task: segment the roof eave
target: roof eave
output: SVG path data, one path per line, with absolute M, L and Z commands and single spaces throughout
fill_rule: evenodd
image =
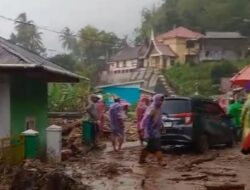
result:
M 85 77 L 72 73 L 66 72 L 56 69 L 48 67 L 45 67 L 41 65 L 31 64 L 0 64 L 0 70 L 14 70 L 18 69 L 25 70 L 36 70 L 38 71 L 43 70 L 49 73 L 56 74 L 58 74 L 65 78 L 65 81 L 63 82 L 71 82 L 73 81 L 78 82 L 82 79 L 83 80 L 85 80 L 89 81 L 89 79 Z

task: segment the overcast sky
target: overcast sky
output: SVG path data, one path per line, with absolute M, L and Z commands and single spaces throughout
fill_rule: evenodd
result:
M 66 26 L 67 26 L 76 32 L 81 28 L 90 24 L 100 29 L 115 33 L 120 37 L 127 35 L 132 36 L 135 28 L 140 26 L 141 20 L 141 11 L 145 8 L 151 8 L 155 3 L 156 7 L 163 0 L 0 0 L 0 15 L 12 18 L 16 18 L 20 13 L 25 12 L 27 13 L 28 19 L 32 20 L 38 25 L 45 26 L 52 29 L 60 31 Z M 44 31 L 43 32 L 43 40 L 47 49 L 55 49 L 57 54 L 62 51 L 60 43 L 58 39 L 58 35 Z M 7 38 L 9 38 L 10 34 L 13 30 L 13 23 L 0 18 L 0 36 Z

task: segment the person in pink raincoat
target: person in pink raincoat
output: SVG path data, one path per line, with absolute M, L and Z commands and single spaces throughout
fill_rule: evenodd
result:
M 137 127 L 139 138 L 141 145 L 142 147 L 143 145 L 143 138 L 144 130 L 141 126 L 141 122 L 144 116 L 144 114 L 146 110 L 150 103 L 150 97 L 146 96 L 142 96 L 137 106 L 136 111 L 137 123 Z

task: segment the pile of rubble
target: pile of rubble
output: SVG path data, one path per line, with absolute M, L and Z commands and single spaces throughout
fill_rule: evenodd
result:
M 74 158 L 74 159 L 81 156 L 81 155 L 86 153 L 87 152 L 87 148 L 82 142 L 82 121 L 79 119 L 51 119 L 49 123 L 54 124 L 62 127 L 62 161 L 68 160 Z
M 0 187 L 1 190 L 8 190 L 6 189 L 15 190 L 26 190 L 30 189 L 45 190 L 53 190 L 57 189 L 64 190 L 89 190 L 93 188 L 85 185 L 81 182 L 81 178 L 76 178 L 75 176 L 71 176 L 65 173 L 65 169 L 63 165 L 51 165 L 43 163 L 37 160 L 26 160 L 23 165 L 16 167 L 2 168 L 3 172 L 1 176 Z

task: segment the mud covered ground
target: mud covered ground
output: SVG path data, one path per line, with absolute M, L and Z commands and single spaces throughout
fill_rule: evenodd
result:
M 207 185 L 214 183 L 219 186 L 224 184 L 241 185 L 239 186 L 245 185 L 245 190 L 250 190 L 250 183 L 249 179 L 250 173 L 250 157 L 242 155 L 239 151 L 238 145 L 231 149 L 221 148 L 214 149 L 203 155 L 197 155 L 187 148 L 179 148 L 167 149 L 165 152 L 165 159 L 168 165 L 165 167 L 160 167 L 151 157 L 146 165 L 138 165 L 138 159 L 141 147 L 126 147 L 122 152 L 116 153 L 111 151 L 97 152 L 92 152 L 86 157 L 81 159 L 80 161 L 67 163 L 66 170 L 69 175 L 74 175 L 75 172 L 78 173 L 78 178 L 82 180 L 83 183 L 89 185 L 96 190 L 138 190 L 142 189 L 147 190 L 202 190 L 207 189 Z M 235 188 L 225 188 L 228 189 L 232 190 Z

